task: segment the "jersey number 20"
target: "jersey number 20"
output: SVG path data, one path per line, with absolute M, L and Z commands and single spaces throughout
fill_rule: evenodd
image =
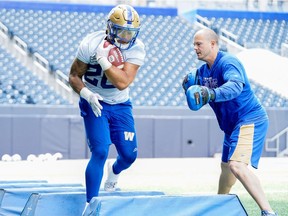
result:
M 95 86 L 99 86 L 97 85 L 100 84 L 102 88 L 106 89 L 109 88 L 116 88 L 111 84 L 107 84 L 107 80 L 108 81 L 106 76 L 105 73 L 104 73 L 102 77 L 100 76 L 102 72 L 102 69 L 100 65 L 99 64 L 93 65 L 89 64 L 88 67 L 88 69 L 84 76 L 86 81 Z

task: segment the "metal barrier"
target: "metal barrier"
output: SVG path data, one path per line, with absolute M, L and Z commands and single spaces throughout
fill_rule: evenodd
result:
M 265 145 L 265 149 L 267 152 L 271 152 L 276 153 L 276 157 L 279 157 L 288 156 L 288 127 L 278 133 L 274 136 L 270 138 L 266 139 Z M 271 143 L 274 144 L 272 148 Z

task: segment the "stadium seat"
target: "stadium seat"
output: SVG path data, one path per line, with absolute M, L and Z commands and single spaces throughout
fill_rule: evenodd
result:
M 142 22 L 139 38 L 145 43 L 147 54 L 145 64 L 141 67 L 137 76 L 131 88 L 132 96 L 135 105 L 142 106 L 186 106 L 186 101 L 183 97 L 183 92 L 175 90 L 173 98 L 170 94 L 166 95 L 169 99 L 159 96 L 159 89 L 169 91 L 178 88 L 182 78 L 191 68 L 200 66 L 204 62 L 200 62 L 192 51 L 192 36 L 199 27 L 190 23 L 179 16 L 147 15 L 140 15 Z M 105 18 L 107 13 L 86 12 L 82 11 L 63 11 L 41 10 L 9 9 L 4 8 L 0 10 L 0 18 L 13 34 L 18 36 L 27 43 L 31 51 L 39 53 L 48 60 L 53 70 L 61 70 L 67 77 L 69 69 L 75 55 L 78 45 L 85 35 L 93 31 L 101 30 L 106 28 Z M 255 46 L 260 46 L 270 49 L 279 50 L 282 42 L 288 42 L 288 25 L 286 20 L 218 17 L 206 17 L 212 24 L 211 28 L 220 29 L 225 29 L 238 37 L 237 42 L 241 45 L 248 47 Z M 28 83 L 18 82 L 16 86 L 16 92 L 12 87 L 7 87 L 4 91 L 0 92 L 0 103 L 28 103 L 33 104 L 37 103 L 48 104 L 68 104 L 61 97 L 54 95 L 53 91 L 45 91 L 42 95 L 36 96 L 34 91 L 27 93 L 22 88 Z M 263 104 L 274 106 L 273 102 L 263 102 Z M 281 106 L 281 103 L 276 102 L 275 106 Z M 147 98 L 147 88 L 150 95 Z M 283 99 L 285 104 L 288 99 Z
M 237 18 L 235 19 L 219 17 L 204 17 L 212 23 L 212 28 L 224 29 L 238 36 L 238 43 L 247 46 L 248 48 L 252 46 L 257 47 L 261 47 L 272 50 L 274 52 L 276 51 L 278 54 L 281 47 L 281 43 L 283 43 L 287 37 L 288 26 L 286 20 L 268 19 L 254 19 L 240 18 L 242 19 Z
M 0 85 L 0 100 L 2 104 L 50 104 L 65 105 L 69 105 L 69 102 L 67 101 L 59 95 L 54 90 L 44 83 L 44 82 L 25 67 L 16 59 L 12 56 L 6 51 L 0 47 L 0 76 L 1 80 Z

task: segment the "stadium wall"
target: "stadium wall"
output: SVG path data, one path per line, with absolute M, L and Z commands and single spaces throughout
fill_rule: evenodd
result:
M 235 10 L 215 10 L 201 9 L 197 9 L 197 14 L 203 17 L 207 17 L 210 18 L 214 17 L 233 18 L 237 18 L 241 19 L 246 18 L 252 19 L 250 18 L 257 19 L 273 19 L 286 20 L 287 18 L 288 13 L 286 12 L 265 12 L 240 10 L 239 11 Z M 195 13 L 193 10 L 191 13 Z
M 49 153 L 54 154 L 58 152 L 62 153 L 63 157 L 67 159 L 79 159 L 88 158 L 90 153 L 86 146 L 84 126 L 77 107 L 54 106 L 0 105 L 0 148 L 1 156 L 4 154 L 20 154 L 24 160 L 30 153 L 35 155 Z M 185 107 L 135 107 L 134 112 L 139 146 L 138 150 L 140 158 L 164 158 L 187 157 L 211 157 L 221 152 L 223 135 L 218 126 L 218 124 L 212 111 L 208 106 L 197 112 L 194 112 Z M 270 125 L 267 138 L 271 138 L 288 126 L 288 108 L 267 108 L 268 113 L 270 120 Z M 116 157 L 116 151 L 112 144 L 109 157 Z M 275 157 L 276 153 L 266 152 L 264 148 L 263 156 Z M 287 141 L 283 144 L 287 146 Z
M 26 2 L 20 1 L 0 1 L 0 8 L 15 9 L 22 9 L 41 10 L 48 11 L 46 10 L 55 11 L 69 11 L 86 12 L 90 12 L 107 13 L 114 7 L 112 6 L 84 4 L 63 3 L 43 2 L 36 2 L 30 1 Z M 135 7 L 135 8 L 139 14 L 144 15 L 156 15 L 177 16 L 178 14 L 177 8 L 165 8 L 141 7 L 137 6 L 139 7 Z

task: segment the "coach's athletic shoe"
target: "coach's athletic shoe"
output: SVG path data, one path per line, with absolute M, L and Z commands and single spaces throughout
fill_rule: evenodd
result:
M 90 204 L 86 202 L 86 204 L 83 211 L 81 216 L 83 216 L 87 215 L 87 212 L 86 211 L 89 205 Z
M 107 165 L 108 169 L 108 174 L 107 179 L 104 185 L 104 190 L 107 191 L 111 192 L 116 191 L 116 187 L 119 176 L 119 173 L 118 175 L 114 174 L 112 166 L 113 166 L 113 163 L 109 162 L 108 163 Z
M 265 211 L 261 211 L 261 216 L 278 216 L 278 214 L 274 212 Z

